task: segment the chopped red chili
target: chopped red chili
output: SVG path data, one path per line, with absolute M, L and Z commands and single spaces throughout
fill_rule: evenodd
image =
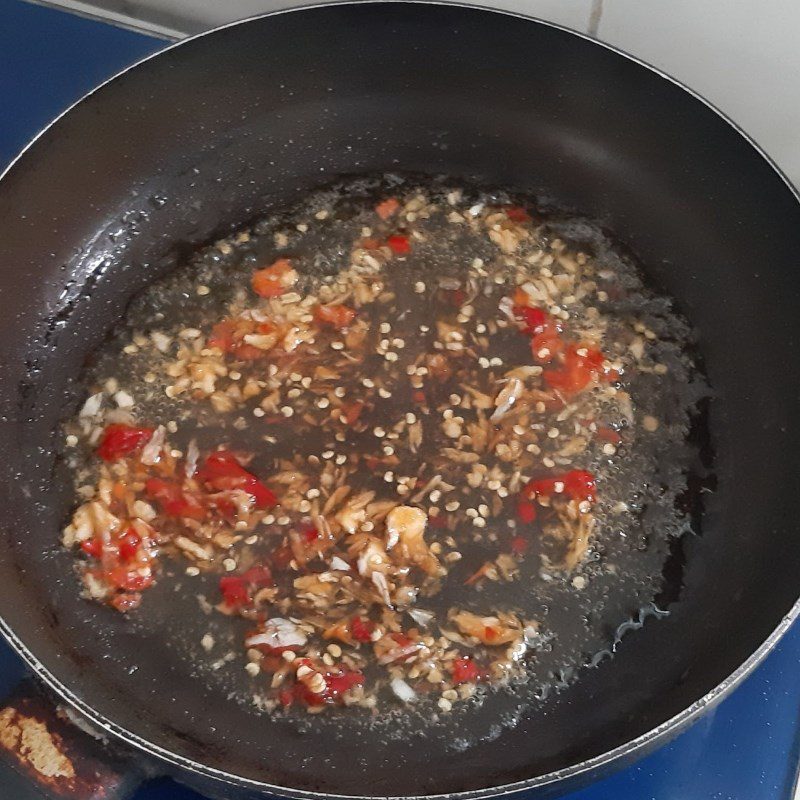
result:
M 506 215 L 509 219 L 515 222 L 530 222 L 532 219 L 531 215 L 522 207 L 518 206 L 509 206 L 505 208 Z
M 326 689 L 325 696 L 328 698 L 335 699 L 350 689 L 356 686 L 363 685 L 364 681 L 364 677 L 362 673 L 358 671 L 346 671 L 336 674 L 325 674 Z
M 356 641 L 363 642 L 369 642 L 375 627 L 374 623 L 370 620 L 359 617 L 353 617 L 349 625 L 351 635 Z
M 272 574 L 268 567 L 261 565 L 255 565 L 240 575 L 230 575 L 222 576 L 219 581 L 219 588 L 225 604 L 233 608 L 244 606 L 252 605 L 252 595 L 260 588 L 273 585 Z
M 94 538 L 81 542 L 80 547 L 83 552 L 95 558 L 100 558 L 103 552 L 103 541 L 99 538 Z
M 521 555 L 525 553 L 529 546 L 528 540 L 521 536 L 517 536 L 512 538 L 510 545 L 511 552 L 516 555 Z
M 561 336 L 560 327 L 552 321 L 549 321 L 544 324 L 540 333 L 535 334 L 531 339 L 531 348 L 533 356 L 541 363 L 549 363 L 559 356 L 564 349 L 565 345 Z
M 355 402 L 343 404 L 341 408 L 341 419 L 348 425 L 352 426 L 357 422 L 364 408 L 364 403 L 361 401 L 353 401 Z
M 479 669 L 473 660 L 468 657 L 459 657 L 453 662 L 452 669 L 452 673 L 453 679 L 456 684 L 477 682 L 479 675 Z
M 387 238 L 387 244 L 396 255 L 404 255 L 410 252 L 411 247 L 408 237 L 404 235 L 393 235 Z
M 530 481 L 523 489 L 523 497 L 530 498 L 537 496 L 551 497 L 556 492 L 557 484 L 563 484 L 563 493 L 568 495 L 572 499 L 580 502 L 585 500 L 591 502 L 596 501 L 596 482 L 593 474 L 583 470 L 572 470 L 564 474 Z
M 525 524 L 530 524 L 536 519 L 537 513 L 535 504 L 526 499 L 520 499 L 517 503 L 517 516 L 520 521 Z
M 153 583 L 153 577 L 149 574 L 143 575 L 136 571 L 132 570 L 125 566 L 119 566 L 107 571 L 105 576 L 110 584 L 121 589 L 131 591 L 140 591 L 150 587 Z
M 539 334 L 543 332 L 550 321 L 550 317 L 546 312 L 539 308 L 527 306 L 515 305 L 512 310 L 516 318 L 523 322 L 522 332 L 531 335 Z
M 378 203 L 375 208 L 377 215 L 383 220 L 389 219 L 399 209 L 400 205 L 399 201 L 395 198 L 389 198 Z
M 208 456 L 202 468 L 198 473 L 198 478 L 203 481 L 217 491 L 242 490 L 252 497 L 256 507 L 260 509 L 271 508 L 278 504 L 274 494 L 254 475 L 241 466 L 233 453 L 225 450 L 219 450 Z
M 615 430 L 607 426 L 598 426 L 595 436 L 599 439 L 617 445 L 622 441 L 621 435 Z
M 146 427 L 134 427 L 124 424 L 117 423 L 106 426 L 97 449 L 97 455 L 105 461 L 112 461 L 131 454 L 145 445 L 153 435 L 153 429 Z
M 244 336 L 254 331 L 240 321 L 224 319 L 213 327 L 207 342 L 207 346 L 217 348 L 242 360 L 256 360 L 264 356 L 264 351 L 244 342 Z M 259 327 L 267 323 L 262 323 Z
M 119 558 L 123 561 L 130 561 L 137 555 L 141 542 L 141 538 L 133 527 L 129 527 L 125 533 L 119 538 L 118 545 Z
M 195 519 L 203 519 L 206 515 L 206 509 L 196 496 L 183 490 L 182 486 L 176 482 L 157 478 L 149 478 L 145 484 L 145 492 L 148 497 L 156 501 L 167 516 Z
M 251 604 L 251 599 L 245 582 L 241 576 L 222 576 L 219 581 L 219 589 L 223 596 L 224 603 L 229 606 L 234 608 Z
M 270 298 L 279 296 L 285 292 L 286 288 L 284 281 L 284 277 L 291 268 L 291 262 L 287 259 L 279 259 L 268 267 L 255 271 L 252 276 L 251 283 L 254 292 L 261 297 Z
M 578 346 L 571 344 L 567 349 L 560 368 L 543 371 L 543 379 L 550 388 L 557 389 L 568 395 L 573 395 L 583 390 L 593 381 L 598 379 L 604 375 L 603 368 L 604 356 L 599 350 L 585 346 Z
M 352 323 L 356 316 L 356 311 L 348 306 L 341 304 L 331 304 L 327 305 L 317 305 L 314 310 L 314 315 L 318 322 L 330 325 L 337 329 L 342 329 L 347 327 Z
M 316 527 L 310 526 L 302 531 L 301 533 L 306 543 L 311 543 L 318 539 L 320 535 Z

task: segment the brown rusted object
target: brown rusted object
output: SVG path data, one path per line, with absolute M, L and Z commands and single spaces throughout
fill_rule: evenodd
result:
M 6 796 L 22 800 L 121 800 L 131 794 L 139 779 L 123 758 L 102 742 L 76 726 L 61 709 L 34 684 L 26 681 L 0 709 L 0 783 Z

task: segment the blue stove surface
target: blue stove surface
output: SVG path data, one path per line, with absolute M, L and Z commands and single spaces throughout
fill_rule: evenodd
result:
M 800 657 L 800 624 L 795 625 L 770 657 L 735 693 L 676 740 L 630 767 L 569 796 L 563 800 L 769 800 L 788 800 L 793 796 L 794 773 L 800 757 L 800 681 L 797 674 Z M 164 46 L 163 41 L 69 14 L 13 0 L 0 0 L 0 169 L 43 125 L 92 87 L 130 63 Z M 199 795 L 168 780 L 158 780 L 140 788 L 133 800 L 202 800 Z M 23 665 L 6 644 L 0 642 L 0 695 L 9 692 L 24 673 Z

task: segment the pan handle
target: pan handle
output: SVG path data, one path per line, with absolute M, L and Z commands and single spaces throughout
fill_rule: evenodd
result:
M 90 728 L 64 708 L 33 679 L 25 679 L 18 686 L 12 696 L 3 702 L 0 711 L 0 784 L 2 796 L 19 800 L 123 800 L 131 795 L 145 777 L 138 769 L 131 754 L 121 753 L 92 733 Z

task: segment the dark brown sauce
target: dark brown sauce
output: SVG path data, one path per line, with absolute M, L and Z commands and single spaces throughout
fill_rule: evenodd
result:
M 692 409 L 704 390 L 689 353 L 690 331 L 667 300 L 646 289 L 636 268 L 591 223 L 539 213 L 534 205 L 491 192 L 464 199 L 446 190 L 428 191 L 415 211 L 416 187 L 369 181 L 336 188 L 199 253 L 186 267 L 152 287 L 133 303 L 121 328 L 98 352 L 84 379 L 89 394 L 100 390 L 109 409 L 108 378 L 135 400 L 131 413 L 137 424 L 173 424 L 167 441 L 184 458 L 193 439 L 203 455 L 217 446 L 253 456 L 246 467 L 280 493 L 273 476 L 296 469 L 310 488 L 321 487 L 323 500 L 340 486 L 422 509 L 427 517 L 426 542 L 440 545 L 433 555 L 444 574 L 409 565 L 416 596 L 393 604 L 404 631 L 423 628 L 406 611 L 420 607 L 432 613 L 435 637 L 454 627 L 447 614 L 456 608 L 487 616 L 506 611 L 517 618 L 528 655 L 511 661 L 504 680 L 480 681 L 473 698 L 444 717 L 456 718 L 476 702 L 494 702 L 506 726 L 536 697 L 570 682 L 579 668 L 610 648 L 625 622 L 653 612 L 652 599 L 664 589 L 662 571 L 673 543 L 688 530 L 689 512 L 675 503 L 685 492 L 695 450 L 688 440 Z M 352 304 L 366 330 L 354 348 L 346 343 L 347 334 L 324 326 L 294 353 L 239 361 L 227 354 L 228 373 L 213 392 L 189 390 L 168 398 L 164 389 L 181 377 L 165 371 L 193 341 L 184 331 L 195 328 L 206 338 L 217 321 L 258 305 L 249 288 L 253 270 L 287 257 L 299 274 L 293 290 L 303 297 L 333 283 L 353 261 L 352 249 L 372 240 L 384 245 L 390 235 L 408 237 L 409 253 L 391 253 L 369 279 L 383 284 L 373 297 L 357 303 L 352 293 L 338 292 L 336 303 Z M 539 366 L 541 372 L 521 379 L 526 391 L 548 392 L 540 373 L 560 368 L 531 352 L 531 339 L 497 307 L 514 293 L 523 269 L 541 286 L 571 274 L 579 277 L 557 294 L 584 295 L 563 304 L 562 338 L 578 348 L 590 341 L 600 345 L 612 375 L 537 411 L 538 396 L 529 397 L 523 425 L 494 415 L 496 399 L 514 369 Z M 518 505 L 523 487 L 531 480 L 574 470 L 590 471 L 597 479 L 597 501 L 590 504 L 595 526 L 584 552 L 570 564 L 571 538 L 548 533 L 559 520 L 549 503 L 537 504 L 535 522 L 522 522 Z M 304 531 L 314 520 L 298 503 L 263 514 L 233 547 L 208 560 L 212 575 L 226 572 L 225 558 L 236 562 L 231 574 L 269 560 L 291 531 Z M 212 613 L 208 620 L 211 655 L 197 641 L 175 640 L 176 657 L 191 658 L 212 682 L 226 682 L 229 670 L 243 670 L 242 621 Z M 387 689 L 389 676 L 361 646 L 353 650 L 382 708 L 401 712 L 377 718 L 355 710 L 316 717 L 307 724 L 328 725 L 323 716 L 383 728 L 389 718 L 407 732 L 448 708 L 421 703 L 404 707 Z M 319 609 L 289 598 L 297 574 L 316 575 L 330 569 L 330 552 L 282 573 L 273 567 L 278 600 L 250 617 L 319 617 Z M 199 577 L 179 575 L 186 564 L 170 541 L 159 579 L 187 593 L 199 581 L 210 604 L 221 600 L 202 565 Z M 280 385 L 277 403 L 263 405 L 273 385 L 223 411 L 211 395 L 256 376 Z M 79 484 L 96 481 L 96 461 L 91 455 L 100 427 L 84 423 L 67 429 L 88 442 L 74 457 Z M 489 214 L 499 214 L 501 235 L 509 210 L 524 207 L 531 219 L 512 220 L 527 234 L 513 250 L 482 221 Z M 275 705 L 275 695 L 263 670 L 236 701 Z M 508 658 L 503 647 L 452 644 L 486 668 Z M 374 202 L 388 196 L 412 201 L 411 212 L 381 221 Z M 145 594 L 132 618 L 145 627 L 160 616 Z M 383 613 L 370 601 L 345 607 L 381 625 Z M 353 424 L 331 419 L 331 408 L 362 406 Z M 416 691 L 440 701 L 442 688 L 425 684 L 423 672 Z M 164 354 L 152 346 L 153 330 L 169 338 Z M 436 356 L 445 356 L 451 368 L 434 380 Z M 475 581 L 476 571 L 493 562 L 495 575 Z M 477 463 L 486 469 L 482 481 L 469 481 Z M 453 451 L 479 455 L 476 460 L 455 461 Z M 323 380 L 312 377 L 320 366 L 336 374 Z M 360 535 L 383 535 L 381 521 Z M 320 656 L 329 642 L 310 636 Z M 463 337 L 448 339 L 447 327 Z

